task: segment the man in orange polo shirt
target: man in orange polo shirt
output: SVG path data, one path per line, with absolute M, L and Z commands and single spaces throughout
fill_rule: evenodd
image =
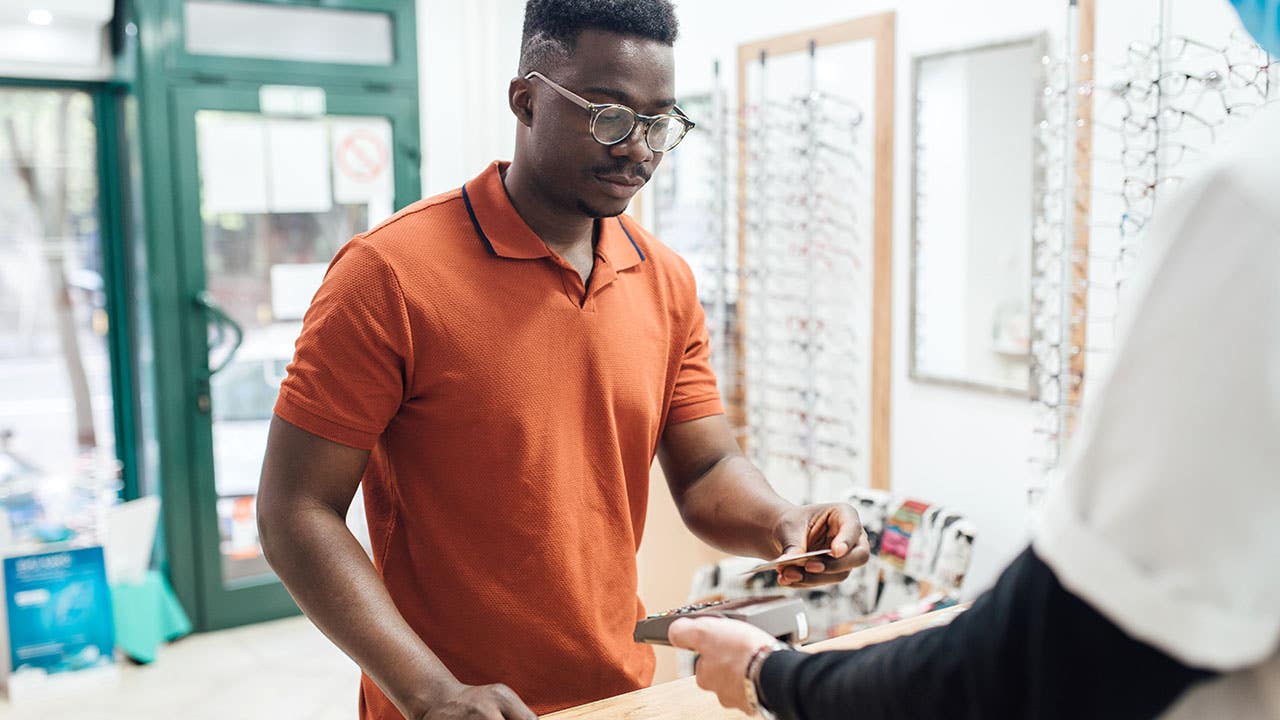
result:
M 632 627 L 646 613 L 637 596 L 635 553 L 642 537 L 652 459 L 659 456 L 683 519 L 696 535 L 727 552 L 762 557 L 827 546 L 837 559 L 784 571 L 784 585 L 835 583 L 868 557 L 865 534 L 849 505 L 794 506 L 780 498 L 741 453 L 728 428 L 709 363 L 705 322 L 688 265 L 622 211 L 693 124 L 675 105 L 672 46 L 677 24 L 669 0 L 531 0 L 527 5 L 519 75 L 509 86 L 510 106 L 518 121 L 515 159 L 493 164 L 458 190 L 416 203 L 341 249 L 313 302 L 277 403 L 259 492 L 259 524 L 267 558 L 308 616 L 362 667 L 361 718 L 524 718 L 641 688 L 653 678 L 653 651 L 632 641 Z M 342 520 L 362 479 L 374 555 L 372 564 Z

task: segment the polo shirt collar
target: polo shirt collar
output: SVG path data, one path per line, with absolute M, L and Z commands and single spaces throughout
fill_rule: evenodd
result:
M 596 254 L 602 256 L 607 264 L 617 272 L 627 269 L 646 261 L 646 256 L 635 239 L 636 233 L 625 225 L 630 220 L 620 216 L 600 220 L 600 231 L 596 247 Z
M 484 244 L 496 256 L 515 259 L 532 259 L 552 257 L 552 251 L 523 220 L 512 204 L 503 184 L 501 173 L 509 166 L 509 162 L 495 161 L 478 176 L 463 186 L 462 193 L 470 219 Z M 600 219 L 600 231 L 595 250 L 614 271 L 621 271 L 645 261 L 646 257 L 635 238 L 635 234 L 620 217 Z

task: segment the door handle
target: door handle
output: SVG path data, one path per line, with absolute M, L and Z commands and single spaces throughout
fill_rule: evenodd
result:
M 216 374 L 228 366 L 243 343 L 244 333 L 242 326 L 238 323 L 224 310 L 219 306 L 208 291 L 202 291 L 193 298 L 194 304 L 206 314 L 208 320 L 215 324 L 217 336 L 217 344 L 221 344 L 228 329 L 233 336 L 232 347 L 223 360 L 214 367 L 210 367 L 208 371 L 209 376 Z
M 414 145 L 402 143 L 398 147 L 401 153 L 410 161 L 414 164 L 417 164 L 421 162 L 421 153 L 419 148 Z

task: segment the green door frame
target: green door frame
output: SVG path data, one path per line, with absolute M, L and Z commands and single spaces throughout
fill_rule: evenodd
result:
M 196 161 L 193 127 L 193 108 L 220 105 L 257 112 L 257 88 L 265 84 L 296 84 L 325 90 L 329 114 L 388 115 L 393 123 L 396 208 L 418 199 L 420 192 L 419 116 L 413 0 L 239 0 L 245 2 L 387 12 L 394 22 L 396 49 L 394 66 L 376 67 L 193 56 L 185 53 L 181 31 L 181 3 L 174 0 L 133 0 L 139 35 L 138 86 L 147 251 L 159 485 L 164 501 L 163 525 L 165 568 L 177 595 L 200 630 L 213 630 L 298 612 L 279 584 L 223 590 L 214 501 L 208 419 L 194 410 L 198 384 L 207 368 L 205 324 L 192 310 L 192 297 L 203 288 L 203 257 L 200 239 L 198 206 L 192 207 L 191 193 Z
M 132 247 L 125 204 L 128 200 L 125 191 L 127 174 L 123 160 L 125 143 L 122 104 L 130 91 L 128 84 L 114 81 L 83 81 L 0 77 L 0 88 L 67 90 L 85 92 L 92 98 L 95 127 L 98 189 L 100 247 L 103 254 L 103 279 L 106 309 L 109 320 L 107 340 L 110 363 L 116 455 L 121 464 L 122 499 L 129 500 L 140 496 L 137 445 L 139 407 L 136 393 L 138 370 L 133 350 L 136 338 L 133 329 L 133 309 L 129 292 L 134 279 L 130 261 Z

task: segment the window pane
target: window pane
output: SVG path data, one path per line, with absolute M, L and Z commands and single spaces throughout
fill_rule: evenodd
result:
M 188 0 L 185 5 L 186 51 L 192 54 L 295 61 L 387 66 L 395 61 L 391 16 L 384 13 L 297 7 L 274 7 L 253 3 L 219 2 L 208 0 Z
M 18 533 L 24 530 L 13 498 L 83 478 L 85 456 L 114 458 L 115 447 L 103 253 L 100 239 L 95 129 L 91 96 L 84 92 L 0 88 L 0 437 L 0 496 Z

